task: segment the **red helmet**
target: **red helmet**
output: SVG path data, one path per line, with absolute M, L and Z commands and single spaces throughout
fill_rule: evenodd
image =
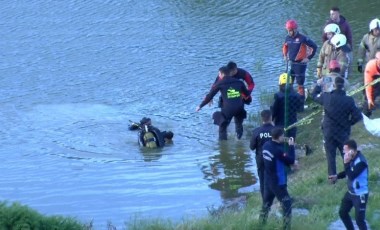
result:
M 291 19 L 292 20 L 289 20 L 287 21 L 285 26 L 287 30 L 293 30 L 298 28 L 297 22 L 296 21 Z
M 340 70 L 340 65 L 338 61 L 336 60 L 331 60 L 329 63 L 329 69 L 331 70 L 335 70 L 333 69 L 339 68 Z

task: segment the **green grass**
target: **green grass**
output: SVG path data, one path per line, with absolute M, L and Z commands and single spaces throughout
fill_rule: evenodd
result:
M 26 206 L 22 205 L 18 203 L 9 204 L 5 202 L 0 202 L 0 229 L 25 230 L 33 229 L 44 230 L 75 230 L 88 229 L 91 227 L 87 227 L 75 219 L 74 218 L 70 218 L 58 216 L 49 216 L 51 217 L 44 216 Z

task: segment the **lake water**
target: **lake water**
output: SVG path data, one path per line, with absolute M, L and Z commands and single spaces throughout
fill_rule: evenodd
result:
M 343 15 L 348 18 L 354 31 L 354 43 L 358 44 L 359 40 L 367 30 L 369 21 L 377 15 L 375 11 L 379 4 L 372 1 L 250 1 L 246 0 L 224 1 L 125 0 L 89 1 L 70 0 L 66 1 L 2 1 L 0 29 L 0 92 L 1 98 L 0 129 L 0 200 L 17 201 L 27 205 L 46 215 L 66 215 L 73 216 L 84 222 L 94 221 L 95 228 L 104 229 L 108 220 L 118 227 L 134 216 L 168 218 L 179 221 L 182 217 L 205 216 L 208 208 L 227 204 L 245 193 L 257 190 L 254 158 L 249 149 L 249 139 L 252 126 L 248 126 L 242 140 L 236 142 L 231 125 L 228 143 L 217 142 L 217 127 L 212 124 L 211 115 L 218 108 L 205 106 L 198 114 L 194 110 L 208 91 L 220 66 L 232 60 L 252 74 L 256 85 L 253 95 L 254 102 L 246 108 L 249 114 L 255 114 L 261 107 L 258 101 L 260 92 L 276 86 L 278 76 L 286 69 L 281 53 L 281 46 L 285 36 L 284 23 L 289 18 L 297 18 L 302 31 L 321 45 L 321 29 L 333 3 L 341 7 Z M 173 144 L 157 151 L 149 151 L 138 148 L 136 132 L 128 131 L 129 120 L 138 121 L 147 115 L 160 130 L 172 130 L 175 134 Z M 313 80 L 316 58 L 308 66 L 309 83 Z

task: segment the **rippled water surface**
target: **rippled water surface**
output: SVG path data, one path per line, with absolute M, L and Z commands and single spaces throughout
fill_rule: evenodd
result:
M 286 69 L 281 57 L 281 45 L 285 35 L 283 25 L 287 18 L 297 18 L 304 32 L 313 38 L 320 46 L 320 31 L 331 5 L 324 1 L 176 1 L 172 0 L 86 1 L 41 1 L 26 1 L 2 1 L 1 15 L 0 64 L 1 125 L 0 134 L 0 200 L 20 201 L 46 215 L 60 214 L 74 216 L 85 222 L 94 221 L 95 227 L 104 228 L 108 219 L 117 226 L 137 214 L 145 217 L 160 217 L 178 220 L 185 216 L 201 216 L 207 214 L 207 207 L 218 206 L 240 196 L 243 192 L 256 190 L 254 161 L 248 148 L 249 132 L 240 142 L 233 139 L 232 124 L 229 142 L 222 144 L 217 143 L 217 127 L 211 124 L 211 115 L 215 107 L 206 107 L 198 114 L 195 109 L 209 89 L 219 67 L 231 60 L 252 73 L 256 84 L 253 104 L 246 108 L 250 115 L 260 108 L 257 100 L 261 91 L 275 86 L 279 74 Z M 149 151 L 138 148 L 136 133 L 127 129 L 130 120 L 138 121 L 144 116 L 151 117 L 155 125 L 164 130 L 171 130 L 175 133 L 174 144 L 157 151 Z M 363 4 L 368 15 L 351 13 L 358 1 L 347 2 L 334 1 L 342 6 L 354 29 L 354 43 L 358 43 L 364 33 L 378 3 Z M 315 62 L 311 62 L 308 74 L 312 75 Z

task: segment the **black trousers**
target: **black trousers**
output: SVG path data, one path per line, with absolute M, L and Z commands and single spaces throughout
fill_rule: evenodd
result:
M 257 172 L 259 179 L 258 177 L 260 184 L 260 191 L 262 198 L 263 202 L 264 200 L 264 161 L 263 156 L 261 152 L 259 153 L 257 152 L 255 157 L 256 161 Z
M 275 198 L 280 201 L 283 211 L 283 229 L 290 229 L 291 216 L 292 206 L 292 200 L 287 190 L 287 186 L 286 185 L 282 185 L 280 186 L 271 184 L 266 182 L 265 180 L 264 189 L 264 200 L 260 216 L 260 218 L 264 224 L 266 222 L 269 212 Z
M 292 82 L 294 83 L 295 82 L 299 85 L 303 86 L 304 85 L 306 72 L 307 65 L 306 63 L 296 62 L 292 62 L 291 65 L 290 74 L 292 78 Z
M 343 160 L 343 154 L 344 156 L 343 149 L 343 145 L 344 141 L 348 139 L 348 137 L 344 138 L 335 138 L 331 135 L 327 135 L 329 136 L 324 136 L 324 146 L 326 153 L 328 169 L 328 175 L 335 175 L 337 174 L 336 169 L 336 153 L 337 149 L 338 149 Z
M 349 213 L 353 206 L 355 209 L 355 217 L 356 223 L 358 226 L 360 230 L 367 230 L 367 226 L 365 221 L 365 217 L 366 207 L 368 199 L 368 194 L 363 195 L 359 196 L 357 195 L 353 195 L 348 192 L 347 191 L 342 200 L 339 212 L 339 215 L 347 230 L 354 230 L 354 226 L 350 216 Z
M 220 111 L 216 112 L 213 114 L 214 124 L 219 125 L 219 140 L 227 140 L 227 129 L 233 117 L 234 119 L 235 125 L 235 129 L 237 137 L 239 140 L 242 136 L 243 132 L 243 122 L 246 117 L 246 112 L 243 107 L 240 111 L 234 114 L 230 114 L 224 111 Z

